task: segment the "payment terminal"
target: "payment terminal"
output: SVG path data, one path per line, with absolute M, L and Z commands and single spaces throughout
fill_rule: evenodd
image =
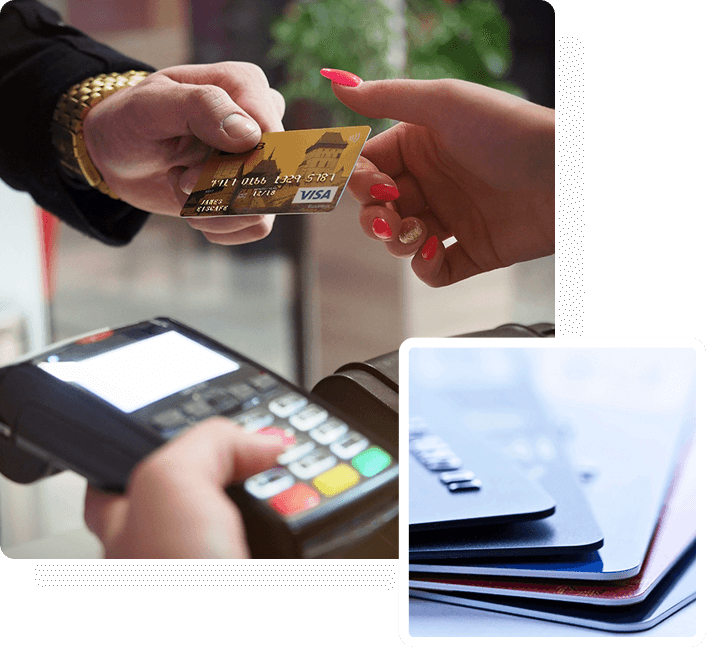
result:
M 133 466 L 148 454 L 199 421 L 216 415 L 224 416 L 243 426 L 247 433 L 280 434 L 286 444 L 276 466 L 228 489 L 243 514 L 252 557 L 339 557 L 398 516 L 398 466 L 396 445 L 378 436 L 315 395 L 307 393 L 241 355 L 190 328 L 167 318 L 158 318 L 115 329 L 100 331 L 50 348 L 14 364 L 0 368 L 0 472 L 15 482 L 29 483 L 64 469 L 73 470 L 101 489 L 123 491 Z

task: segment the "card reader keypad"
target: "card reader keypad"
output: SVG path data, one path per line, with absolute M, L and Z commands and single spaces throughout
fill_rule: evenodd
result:
M 252 377 L 245 377 L 236 383 L 211 386 L 188 393 L 178 405 L 153 415 L 150 421 L 166 437 L 172 437 L 201 420 L 218 415 L 226 416 L 243 427 L 246 432 L 280 436 L 284 442 L 284 449 L 278 458 L 279 466 L 245 480 L 244 488 L 251 495 L 286 517 L 294 516 L 320 506 L 388 468 L 393 462 L 392 456 L 380 447 L 372 446 L 366 437 L 329 413 L 324 407 L 309 401 L 306 395 L 292 390 L 269 374 L 260 373 Z
M 279 466 L 247 479 L 243 486 L 251 495 L 266 502 L 273 509 L 285 517 L 294 516 L 320 506 L 325 502 L 345 493 L 360 483 L 381 473 L 393 463 L 392 457 L 380 447 L 372 446 L 366 437 L 329 413 L 325 408 L 309 401 L 305 395 L 289 390 L 269 375 L 261 375 L 238 384 L 226 387 L 227 393 L 244 402 L 256 396 L 260 399 L 247 410 L 228 416 L 235 422 L 242 425 L 248 433 L 263 433 L 282 436 L 286 441 L 285 448 L 278 458 Z

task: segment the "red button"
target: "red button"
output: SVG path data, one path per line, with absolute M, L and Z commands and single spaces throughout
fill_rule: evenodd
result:
M 271 436 L 278 436 L 282 439 L 284 446 L 292 445 L 297 441 L 293 431 L 290 429 L 286 429 L 270 426 L 261 429 L 256 433 Z
M 270 499 L 269 503 L 275 510 L 284 515 L 292 515 L 312 508 L 319 504 L 320 498 L 318 494 L 312 488 L 305 484 L 299 483 Z

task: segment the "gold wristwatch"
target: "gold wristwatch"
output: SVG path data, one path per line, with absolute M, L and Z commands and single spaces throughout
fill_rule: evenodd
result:
M 123 88 L 135 85 L 146 78 L 151 73 L 144 71 L 129 71 L 121 73 L 102 74 L 85 80 L 73 86 L 60 97 L 53 115 L 51 128 L 53 144 L 57 151 L 63 168 L 72 176 L 84 180 L 92 187 L 115 199 L 120 199 L 108 186 L 91 160 L 86 147 L 83 131 L 83 123 L 90 109 L 110 95 Z

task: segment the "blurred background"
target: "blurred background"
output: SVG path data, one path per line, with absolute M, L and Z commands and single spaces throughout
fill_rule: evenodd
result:
M 9 233 L 0 243 L 0 265 L 9 287 L 0 292 L 0 361 L 24 350 L 107 326 L 116 326 L 159 315 L 171 316 L 213 337 L 308 389 L 346 362 L 371 358 L 396 349 L 407 337 L 456 335 L 513 322 L 528 324 L 554 320 L 554 257 L 549 257 L 489 273 L 441 290 L 429 289 L 410 272 L 409 261 L 391 258 L 379 243 L 368 239 L 359 228 L 356 205 L 346 195 L 333 213 L 279 216 L 272 234 L 264 241 L 233 248 L 214 246 L 180 220 L 155 214 L 128 248 L 107 248 L 42 214 L 30 230 L 22 230 L 18 210 L 29 208 L 24 198 L 1 186 L 0 218 Z M 115 0 L 109 6 L 89 0 L 44 0 L 69 22 L 98 40 L 157 68 L 182 64 L 237 60 L 259 64 L 288 101 L 285 129 L 309 128 L 369 123 L 376 133 L 392 124 L 363 119 L 337 102 L 318 69 L 328 67 L 347 69 L 368 80 L 383 78 L 461 78 L 499 88 L 554 108 L 554 11 L 542 0 L 327 0 L 318 2 L 273 0 Z M 64 473 L 31 488 L 0 482 L 0 544 L 5 547 L 81 528 L 81 479 Z M 36 241 L 34 254 L 11 255 L 6 249 L 28 249 L 28 239 Z M 33 521 L 19 511 L 31 509 Z

